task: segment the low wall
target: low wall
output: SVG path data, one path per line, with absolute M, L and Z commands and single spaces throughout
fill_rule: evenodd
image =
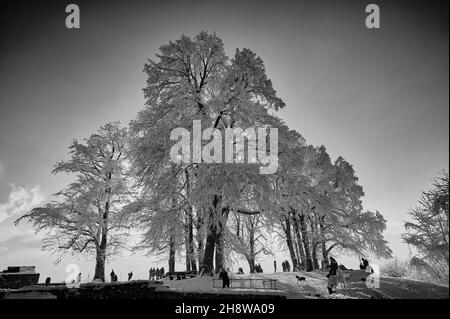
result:
M 32 273 L 0 273 L 0 289 L 18 289 L 22 287 L 36 284 L 38 282 L 40 274 Z
M 51 285 L 47 286 L 41 285 L 33 286 L 15 290 L 0 290 L 0 299 L 269 299 L 285 299 L 286 297 L 280 294 L 254 294 L 246 292 L 241 293 L 211 293 L 181 292 L 170 289 L 162 285 L 162 282 L 148 281 L 133 281 L 124 283 L 97 283 L 83 284 L 78 288 L 69 288 L 64 285 Z

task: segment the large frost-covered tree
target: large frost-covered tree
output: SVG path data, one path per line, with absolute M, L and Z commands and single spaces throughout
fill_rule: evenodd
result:
M 125 224 L 121 214 L 122 209 L 130 199 L 130 190 L 126 164 L 127 130 L 120 127 L 119 122 L 105 124 L 97 133 L 92 135 L 82 143 L 75 140 L 70 147 L 70 159 L 61 161 L 55 165 L 53 173 L 66 173 L 74 175 L 75 181 L 66 188 L 56 194 L 57 199 L 41 207 L 35 208 L 18 219 L 16 223 L 23 221 L 30 221 L 38 232 L 46 232 L 43 241 L 43 248 L 53 250 L 63 255 L 70 252 L 74 254 L 85 253 L 89 254 L 94 253 L 96 257 L 95 273 L 94 279 L 105 281 L 105 264 L 107 256 L 116 254 L 125 244 L 126 232 L 129 225 Z
M 143 190 L 143 201 L 147 201 L 146 210 L 158 210 L 160 206 L 172 200 L 176 202 L 175 209 L 187 211 L 188 233 L 195 228 L 197 232 L 198 259 L 201 266 L 208 271 L 212 271 L 215 257 L 217 270 L 223 264 L 223 233 L 230 211 L 243 214 L 251 214 L 262 210 L 264 201 L 270 191 L 269 178 L 260 174 L 256 164 L 240 164 L 174 163 L 169 159 L 170 148 L 174 143 L 169 138 L 174 128 L 181 127 L 192 130 L 194 120 L 200 120 L 203 128 L 213 128 L 223 133 L 224 128 L 275 127 L 281 122 L 269 114 L 268 109 L 277 110 L 285 105 L 277 96 L 271 82 L 267 77 L 262 60 L 248 49 L 237 50 L 231 61 L 225 54 L 222 41 L 214 34 L 201 32 L 192 39 L 186 36 L 162 46 L 156 60 L 149 60 L 145 67 L 145 71 L 148 76 L 145 92 L 146 106 L 131 123 L 133 168 Z M 188 235 L 186 244 L 192 247 L 194 236 Z M 204 145 L 211 141 L 202 140 Z
M 196 265 L 208 272 L 224 266 L 224 250 L 239 246 L 224 242 L 231 239 L 237 244 L 242 238 L 231 235 L 229 215 L 263 215 L 260 219 L 279 226 L 284 234 L 295 267 L 302 265 L 308 270 L 317 269 L 320 249 L 324 260 L 332 249 L 340 248 L 349 251 L 372 251 L 379 254 L 390 254 L 382 234 L 385 228 L 385 221 L 379 213 L 363 212 L 361 202 L 362 192 L 350 164 L 339 158 L 333 165 L 324 147 L 316 148 L 307 144 L 302 136 L 289 128 L 273 114 L 286 105 L 277 95 L 266 73 L 263 61 L 249 49 L 236 50 L 232 58 L 227 58 L 221 39 L 214 34 L 202 32 L 192 38 L 183 35 L 180 39 L 161 46 L 160 53 L 146 64 L 144 70 L 147 75 L 147 84 L 144 90 L 146 105 L 130 124 L 132 168 L 141 190 L 141 198 L 129 207 L 130 215 L 139 220 L 144 231 L 143 246 L 159 252 L 163 247 L 168 249 L 170 260 L 174 260 L 174 254 L 184 246 L 187 269 L 197 269 Z M 271 174 L 260 174 L 259 163 L 250 163 L 254 158 L 245 151 L 239 162 L 240 150 L 233 149 L 234 163 L 224 161 L 224 145 L 214 148 L 208 147 L 224 134 L 225 129 L 250 128 L 278 128 L 277 170 Z M 188 148 L 189 157 L 181 154 L 176 162 L 171 159 L 171 132 L 179 127 L 187 129 L 188 138 L 194 140 L 195 121 L 199 121 L 204 131 L 199 148 L 191 144 Z M 213 163 L 195 161 L 196 153 L 214 159 Z M 240 243 L 241 253 L 254 257 L 255 250 L 248 255 L 247 246 Z M 256 141 L 251 135 L 242 135 L 248 143 Z

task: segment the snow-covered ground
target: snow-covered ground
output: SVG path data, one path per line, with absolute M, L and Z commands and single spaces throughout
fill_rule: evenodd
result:
M 183 280 L 164 280 L 164 284 L 177 291 L 215 293 L 231 293 L 282 294 L 291 299 L 366 299 L 377 297 L 401 299 L 408 298 L 449 298 L 448 287 L 439 286 L 423 282 L 382 277 L 380 279 L 380 288 L 375 291 L 367 288 L 365 283 L 359 279 L 348 284 L 345 288 L 341 286 L 337 288 L 336 292 L 330 295 L 327 290 L 327 282 L 326 273 L 319 270 L 311 272 L 289 272 L 267 273 L 248 274 L 240 275 L 230 274 L 230 278 L 247 279 L 277 279 L 277 290 L 263 289 L 223 288 L 213 288 L 213 277 L 200 277 Z M 297 282 L 296 276 L 302 276 L 306 278 L 305 282 Z M 359 276 L 355 273 L 355 278 Z
M 274 279 L 278 280 L 277 286 L 277 290 L 265 289 L 233 288 L 213 288 L 213 278 L 207 276 L 181 280 L 164 280 L 164 284 L 172 289 L 179 291 L 190 292 L 221 293 L 244 293 L 267 294 L 281 294 L 291 299 L 312 299 L 337 298 L 341 299 L 348 298 L 370 298 L 370 295 L 364 296 L 358 296 L 354 294 L 344 293 L 339 290 L 335 293 L 331 295 L 328 294 L 326 273 L 319 271 L 316 271 L 307 273 L 297 272 L 266 273 L 248 274 L 240 275 L 230 274 L 230 279 Z M 306 277 L 306 282 L 298 283 L 295 275 Z
M 167 286 L 171 289 L 178 291 L 185 292 L 191 292 L 212 293 L 219 294 L 223 293 L 230 294 L 245 294 L 247 293 L 263 295 L 282 295 L 288 297 L 286 292 L 282 290 L 262 289 L 233 288 L 214 288 L 213 283 L 213 277 L 207 276 L 202 276 L 188 279 L 178 280 L 172 280 L 164 279 L 163 281 L 165 286 Z M 218 286 L 220 282 L 216 282 L 216 286 Z

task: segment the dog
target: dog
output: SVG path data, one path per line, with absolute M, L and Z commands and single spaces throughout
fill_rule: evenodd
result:
M 297 283 L 306 282 L 306 278 L 302 276 L 295 276 L 297 280 Z

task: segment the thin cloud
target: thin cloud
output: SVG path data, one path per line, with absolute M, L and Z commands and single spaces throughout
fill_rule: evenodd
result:
M 0 256 L 4 255 L 12 251 L 16 251 L 30 249 L 35 250 L 35 249 L 40 251 L 41 245 L 41 239 L 32 232 L 25 232 L 25 233 L 17 235 L 12 236 L 3 241 L 0 241 Z
M 42 203 L 44 200 L 44 196 L 40 189 L 39 185 L 29 190 L 19 186 L 12 185 L 12 190 L 9 195 L 7 203 L 0 204 L 0 223 L 1 225 L 4 221 L 13 217 L 16 218 Z

